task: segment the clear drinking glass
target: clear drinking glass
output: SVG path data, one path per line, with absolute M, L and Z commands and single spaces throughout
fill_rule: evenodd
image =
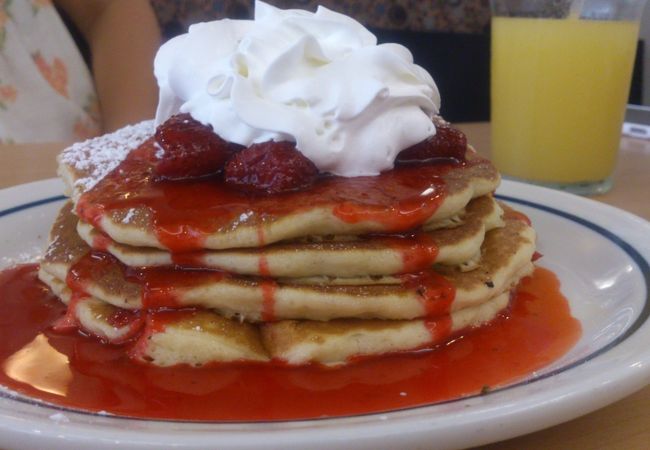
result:
M 561 189 L 580 194 L 603 193 L 612 187 L 611 177 L 616 160 L 638 38 L 639 22 L 646 0 L 492 0 L 492 55 L 491 94 L 492 160 L 505 177 Z

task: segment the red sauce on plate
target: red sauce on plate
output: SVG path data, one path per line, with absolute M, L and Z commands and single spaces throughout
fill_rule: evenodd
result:
M 318 366 L 290 367 L 277 364 L 236 364 L 197 368 L 182 367 L 160 368 L 132 362 L 125 355 L 129 345 L 118 346 L 102 344 L 95 339 L 78 334 L 58 334 L 51 329 L 52 324 L 65 314 L 65 307 L 36 277 L 36 265 L 26 265 L 0 272 L 0 307 L 4 313 L 0 316 L 0 384 L 27 396 L 67 407 L 90 411 L 104 411 L 121 416 L 206 421 L 249 421 L 318 418 L 387 411 L 429 404 L 475 394 L 507 385 L 522 379 L 557 359 L 574 345 L 581 333 L 580 323 L 571 316 L 567 302 L 560 292 L 558 279 L 548 270 L 538 268 L 532 276 L 524 279 L 513 298 L 509 310 L 486 326 L 470 331 L 446 344 L 431 350 L 360 359 L 345 367 L 332 369 Z

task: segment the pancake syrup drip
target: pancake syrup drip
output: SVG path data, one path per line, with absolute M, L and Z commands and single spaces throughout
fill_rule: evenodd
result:
M 430 235 L 421 231 L 408 236 L 400 237 L 385 237 L 384 240 L 390 246 L 397 249 L 402 256 L 403 268 L 402 273 L 411 273 L 431 266 L 435 261 L 438 255 L 439 251 L 438 247 Z
M 581 332 L 580 323 L 571 316 L 567 302 L 560 292 L 558 279 L 548 270 L 538 267 L 533 275 L 524 279 L 512 299 L 510 308 L 495 320 L 434 349 L 359 360 L 347 366 L 333 369 L 316 366 L 289 367 L 278 364 L 233 364 L 196 368 L 182 366 L 163 368 L 135 363 L 125 355 L 130 345 L 108 345 L 78 333 L 61 334 L 52 330 L 52 324 L 65 315 L 66 308 L 37 278 L 37 265 L 24 265 L 0 272 L 0 305 L 4 312 L 0 320 L 0 384 L 16 392 L 61 406 L 88 411 L 106 411 L 113 414 L 132 417 L 206 421 L 283 420 L 329 417 L 387 411 L 430 404 L 496 389 L 522 379 L 559 358 L 577 342 Z M 158 315 L 150 326 L 164 326 L 166 315 Z M 168 314 L 190 314 L 172 311 Z
M 412 233 L 385 235 L 370 235 L 358 237 L 359 239 L 373 242 L 375 245 L 388 247 L 394 249 L 401 255 L 402 261 L 401 273 L 411 273 L 431 267 L 436 260 L 439 252 L 438 246 L 429 233 L 420 230 Z M 180 267 L 189 268 L 205 268 L 206 250 L 195 250 L 184 252 L 174 252 L 170 253 L 173 264 Z M 91 244 L 94 250 L 110 253 L 110 248 L 113 243 L 112 239 L 103 232 L 97 230 Z M 273 273 L 270 268 L 267 257 L 263 250 L 258 252 L 258 274 L 263 277 L 272 277 Z M 264 228 L 260 226 L 257 231 L 260 247 L 264 247 L 266 243 Z
M 402 284 L 406 288 L 415 290 L 419 295 L 426 317 L 448 316 L 452 304 L 456 295 L 456 289 L 454 285 L 443 276 L 431 269 L 417 273 L 404 274 L 400 276 Z M 436 335 L 433 340 L 438 343 L 439 339 L 435 339 Z M 448 327 L 451 328 L 451 321 Z
M 217 270 L 185 268 L 173 266 L 132 267 L 124 265 L 112 255 L 101 251 L 91 250 L 80 258 L 71 268 L 66 279 L 66 284 L 74 294 L 87 295 L 87 286 L 98 280 L 103 280 L 106 285 L 119 286 L 118 295 L 141 298 L 142 309 L 155 309 L 162 308 L 173 309 L 186 308 L 181 299 L 180 291 L 232 278 L 231 274 Z M 429 268 L 419 272 L 400 275 L 399 278 L 402 286 L 417 293 L 423 308 L 423 316 L 438 319 L 449 314 L 451 305 L 455 297 L 455 288 L 453 284 L 433 269 Z M 276 321 L 275 306 L 275 295 L 278 285 L 274 279 L 266 277 L 251 277 L 246 280 L 258 286 L 261 292 L 261 317 L 263 321 Z M 433 336 L 432 342 L 440 342 L 440 332 Z M 266 258 L 260 258 L 261 265 Z
M 96 251 L 90 251 L 74 264 L 67 276 L 66 283 L 73 292 L 85 292 L 86 287 L 91 280 L 108 279 L 110 284 L 112 279 L 120 284 L 120 288 L 127 291 L 136 292 L 142 300 L 142 307 L 146 309 L 157 308 L 176 308 L 181 307 L 176 291 L 188 287 L 204 283 L 217 282 L 229 276 L 226 272 L 207 270 L 182 270 L 168 266 L 140 268 L 126 266 L 121 263 L 112 255 Z M 121 283 L 123 279 L 127 280 L 126 284 Z
M 447 192 L 444 175 L 459 164 L 478 165 L 485 163 L 481 160 L 453 164 L 447 163 L 399 167 L 376 176 L 346 178 L 336 176 L 322 175 L 315 184 L 307 189 L 270 195 L 252 195 L 240 192 L 216 178 L 193 179 L 189 181 L 155 181 L 152 172 L 155 150 L 152 138 L 130 153 L 124 161 L 93 188 L 81 196 L 76 209 L 78 216 L 98 229 L 102 229 L 102 217 L 114 211 L 142 207 L 148 211 L 144 220 L 149 221 L 159 242 L 176 254 L 203 249 L 205 240 L 209 234 L 269 223 L 294 213 L 310 211 L 316 208 L 326 208 L 341 221 L 352 224 L 371 221 L 382 226 L 382 232 L 395 233 L 407 231 L 420 225 L 437 210 Z

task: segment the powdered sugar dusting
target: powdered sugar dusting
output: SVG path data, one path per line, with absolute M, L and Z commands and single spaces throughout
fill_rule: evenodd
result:
M 17 254 L 8 255 L 4 255 L 0 257 L 0 268 L 16 266 L 17 265 L 22 264 L 39 262 L 41 258 L 42 252 L 42 248 L 40 245 L 36 245 L 31 248 L 23 251 Z
M 135 210 L 136 209 L 132 208 L 128 210 L 126 215 L 125 216 L 122 220 L 122 223 L 126 224 L 130 223 L 133 218 L 135 214 Z
M 153 120 L 149 120 L 127 126 L 111 133 L 74 144 L 63 151 L 59 158 L 60 164 L 66 164 L 83 173 L 85 176 L 75 181 L 75 188 L 86 191 L 93 187 L 122 161 L 126 158 L 130 151 L 135 149 L 147 139 L 153 135 L 154 129 Z

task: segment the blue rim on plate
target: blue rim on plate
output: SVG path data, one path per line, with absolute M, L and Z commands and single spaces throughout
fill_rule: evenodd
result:
M 625 341 L 637 331 L 650 318 L 650 263 L 631 245 L 619 236 L 605 228 L 581 217 L 546 205 L 506 195 L 496 194 L 496 198 L 507 202 L 514 203 L 546 212 L 563 218 L 576 223 L 595 232 L 611 242 L 624 251 L 637 266 L 645 283 L 645 291 L 646 295 L 643 307 L 639 315 L 626 331 L 608 344 L 588 355 L 571 363 L 540 375 L 484 393 L 455 399 L 409 407 L 378 411 L 370 413 L 347 415 L 332 417 L 287 420 L 245 421 L 192 421 L 193 423 L 232 424 L 248 424 L 252 423 L 261 424 L 296 422 L 317 422 L 334 418 L 341 419 L 416 410 L 437 405 L 450 404 L 481 396 L 485 396 L 510 390 L 517 387 L 530 384 L 559 374 L 581 365 L 605 353 Z M 70 412 L 90 416 L 99 416 L 100 414 L 78 409 L 64 407 L 21 396 L 11 395 L 4 391 L 0 390 L 0 398 L 6 398 L 30 405 L 45 407 L 57 411 Z M 64 200 L 65 196 L 58 195 L 41 199 L 0 210 L 0 218 L 29 209 Z M 181 423 L 188 421 L 166 419 L 150 419 L 126 416 L 111 415 L 110 419 Z

